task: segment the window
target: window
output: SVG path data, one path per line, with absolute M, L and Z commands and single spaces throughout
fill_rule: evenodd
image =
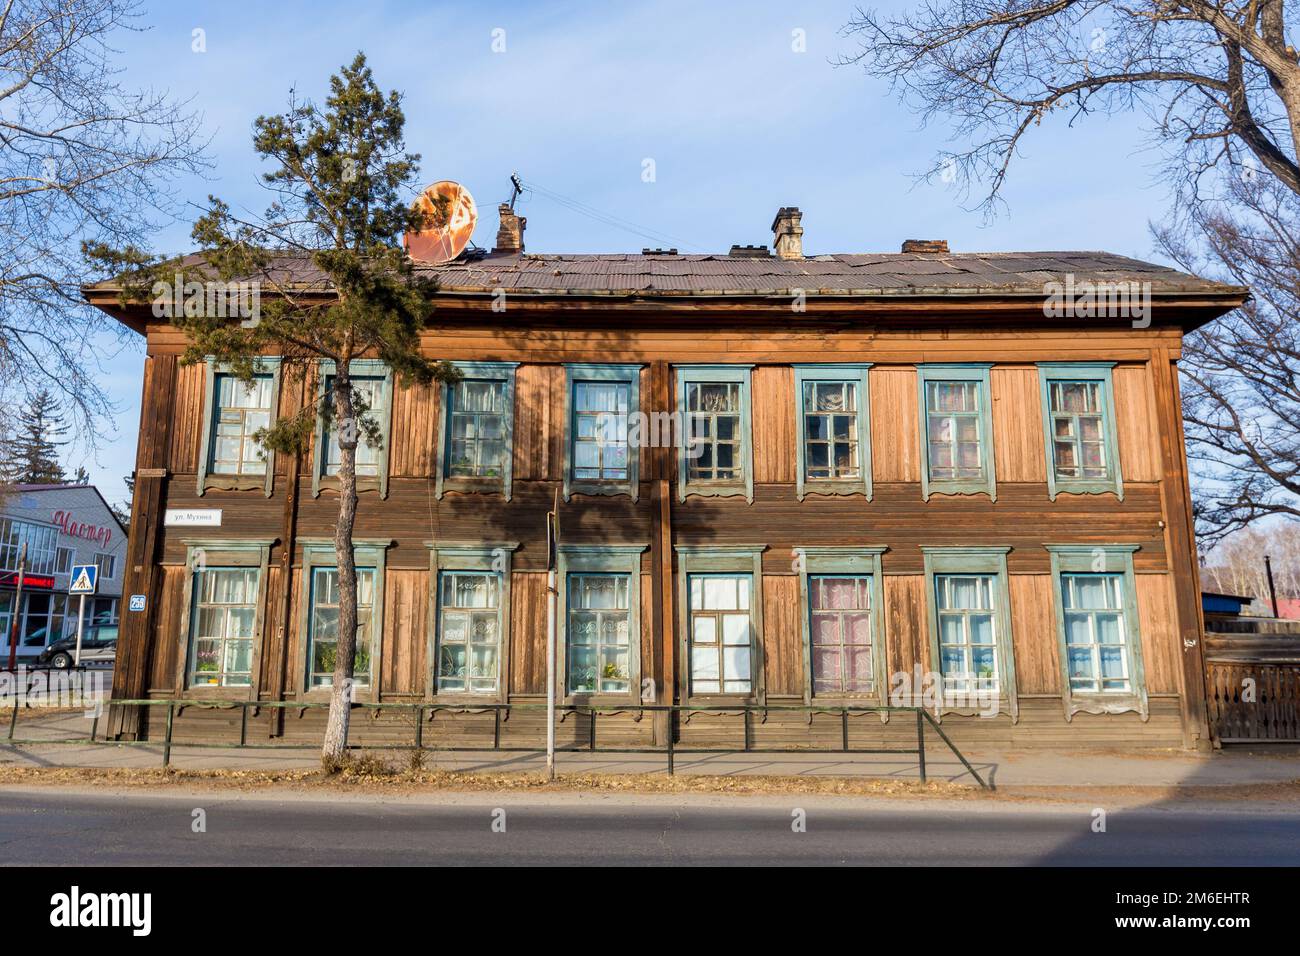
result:
M 56 527 L 37 524 L 4 517 L 0 517 L 0 571 L 17 571 L 26 544 L 26 572 L 36 574 L 50 574 L 55 572 L 58 531 Z
M 990 705 L 1005 706 L 1013 721 L 1019 718 L 1012 639 L 1006 547 L 923 547 L 926 580 L 931 669 L 936 670 L 942 686 L 940 710 L 990 715 Z
M 639 412 L 639 387 L 640 365 L 571 365 L 566 367 L 568 411 L 566 423 L 568 454 L 565 471 L 565 501 L 573 492 L 588 494 L 630 494 L 635 501 L 638 496 L 638 467 L 639 449 L 636 442 L 630 440 L 629 416 Z
M 926 501 L 932 493 L 966 494 L 985 493 L 996 499 L 990 408 L 989 365 L 930 365 L 918 365 L 923 456 L 922 493 Z
M 70 574 L 74 557 L 74 550 L 69 548 L 60 547 L 56 549 L 56 555 L 54 573 L 59 574 Z
M 562 584 L 558 610 L 565 650 L 561 661 L 562 683 L 569 695 L 608 695 L 627 697 L 640 692 L 639 680 L 640 636 L 639 611 L 642 554 L 646 545 L 595 545 L 561 544 L 558 550 L 558 575 Z
M 807 493 L 834 494 L 871 493 L 871 463 L 868 418 L 867 365 L 794 366 L 798 439 L 798 496 L 801 501 Z
M 692 694 L 749 694 L 752 689 L 752 632 L 750 618 L 752 599 L 752 581 L 749 575 L 696 574 L 689 577 L 690 609 L 690 669 Z
M 433 547 L 431 568 L 436 586 L 436 610 L 431 638 L 431 684 L 436 694 L 463 695 L 504 700 L 508 683 L 507 678 L 510 576 L 510 555 L 517 544 L 495 546 L 439 544 Z
M 332 688 L 337 654 L 339 607 L 339 574 L 332 539 L 307 537 L 298 539 L 303 549 L 302 593 L 308 596 L 299 618 L 299 633 L 304 636 L 300 649 L 304 689 L 308 691 Z M 382 645 L 379 637 L 382 633 L 386 550 L 392 543 L 391 539 L 353 538 L 353 554 L 357 572 L 358 622 L 353 676 L 355 689 L 372 692 L 377 691 Z
M 357 412 L 357 445 L 355 453 L 356 486 L 358 491 L 378 491 L 381 497 L 387 497 L 388 477 L 388 459 L 392 412 L 392 374 L 385 363 L 375 359 L 357 359 L 349 363 L 349 380 L 352 386 Z M 341 463 L 339 432 L 343 425 L 332 417 L 327 423 L 323 414 L 318 421 L 315 467 L 313 475 L 313 496 L 319 496 L 322 487 L 336 487 Z M 317 400 L 332 407 L 333 393 L 337 379 L 335 362 L 325 361 L 320 364 Z
M 309 688 L 332 687 L 334 670 L 337 662 L 337 647 L 339 636 L 339 573 L 337 568 L 313 568 L 311 590 L 311 612 L 309 661 L 310 665 Z M 370 685 L 373 633 L 373 618 L 375 595 L 375 570 L 371 568 L 357 568 L 357 630 L 353 677 L 356 685 Z
M 262 490 L 266 496 L 271 496 L 274 477 L 274 452 L 261 446 L 254 437 L 259 430 L 269 427 L 276 421 L 282 359 L 275 357 L 261 357 L 254 362 L 252 381 L 242 381 L 231 366 L 209 358 L 206 367 L 206 388 L 204 422 L 197 468 L 197 490 L 200 497 L 209 487 L 224 490 Z
M 379 422 L 385 421 L 388 416 L 385 399 L 385 382 L 384 378 L 367 377 L 351 379 L 355 399 L 365 408 L 365 415 Z M 372 446 L 366 438 L 363 430 L 358 430 L 358 442 L 355 454 L 355 473 L 357 477 L 379 478 L 381 472 L 383 442 L 377 447 Z M 337 422 L 331 421 L 326 430 L 324 465 L 324 474 L 329 477 L 337 477 L 341 464 L 341 458 Z M 329 376 L 326 386 L 327 392 L 334 388 L 335 376 Z
M 686 438 L 679 452 L 679 497 L 684 500 L 687 494 L 714 495 L 743 494 L 752 502 L 752 464 L 750 434 L 750 366 L 680 366 L 678 370 L 677 393 L 678 411 Z
M 440 622 L 441 645 L 438 667 L 438 690 L 495 694 L 499 688 L 499 659 L 501 642 L 500 599 L 500 582 L 497 575 L 465 572 L 443 572 L 441 579 Z
M 512 447 L 515 363 L 454 363 L 462 376 L 461 380 L 443 385 L 440 419 L 441 442 L 436 494 L 440 498 L 446 490 L 473 491 L 503 490 L 507 501 L 511 495 L 512 471 Z
M 681 696 L 741 695 L 762 701 L 765 697 L 763 657 L 762 545 L 706 546 L 678 545 L 677 550 L 680 659 L 683 663 Z
M 999 693 L 999 672 L 996 641 L 995 606 L 996 579 L 989 575 L 936 575 L 935 582 L 939 640 L 939 658 L 945 693 Z
M 216 376 L 217 404 L 212 437 L 209 470 L 212 475 L 265 476 L 268 464 L 265 451 L 255 438 L 255 433 L 271 425 L 272 405 L 272 376 L 258 375 L 248 384 L 231 375 L 222 373 Z
M 624 575 L 573 574 L 569 576 L 568 615 L 568 693 L 606 693 L 627 694 L 630 689 L 630 576 Z
M 886 689 L 883 631 L 883 604 L 879 563 L 884 547 L 810 547 L 797 549 L 802 615 L 804 698 L 863 698 L 883 700 Z
M 1122 499 L 1123 491 L 1117 449 L 1111 370 L 1114 363 L 1039 363 L 1039 370 L 1043 402 L 1049 495 L 1054 500 L 1057 493 L 1091 493 L 1112 492 Z
M 1124 614 L 1121 576 L 1114 574 L 1064 574 L 1060 581 L 1070 686 L 1073 693 L 1131 693 L 1132 685 L 1124 629 Z
M 103 553 L 96 553 L 94 556 L 94 562 L 98 570 L 98 576 L 100 580 L 112 580 L 116 575 L 116 556 L 111 554 Z
M 209 567 L 194 573 L 195 603 L 192 624 L 189 686 L 250 686 L 260 573 L 258 568 L 217 568 Z
M 186 539 L 186 565 L 189 575 L 181 617 L 183 646 L 176 655 L 175 685 L 196 690 L 238 689 L 243 694 L 256 694 L 259 677 L 258 663 L 270 549 L 275 539 Z
M 1052 557 L 1052 568 L 1057 590 L 1057 619 L 1067 720 L 1078 711 L 1093 713 L 1135 710 L 1145 716 L 1148 711 L 1137 617 L 1132 556 L 1137 546 L 1117 545 L 1046 545 Z
M 871 599 L 872 583 L 869 577 L 833 575 L 817 575 L 809 580 L 812 651 L 811 664 L 814 695 L 875 694 L 871 616 Z

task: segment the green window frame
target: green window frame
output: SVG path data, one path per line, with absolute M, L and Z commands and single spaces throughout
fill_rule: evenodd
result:
M 435 497 L 440 500 L 447 491 L 470 493 L 502 493 L 506 501 L 511 500 L 513 469 L 513 432 L 515 413 L 515 386 L 517 362 L 452 362 L 462 377 L 458 382 L 444 382 L 441 387 L 438 416 Z M 473 409 L 458 411 L 456 407 L 457 398 L 468 396 L 468 389 L 488 384 L 500 389 L 500 410 L 491 412 Z M 501 458 L 494 464 L 475 463 L 464 454 L 465 448 L 473 446 L 476 457 L 486 443 L 502 443 Z M 455 474 L 460 469 L 483 470 L 484 474 Z M 453 437 L 453 428 L 464 429 L 462 438 Z M 459 456 L 454 446 L 462 442 Z M 496 423 L 488 418 L 500 418 Z
M 676 367 L 676 412 L 682 435 L 678 450 L 678 499 L 683 502 L 689 495 L 710 496 L 744 495 L 748 504 L 753 502 L 753 472 L 751 426 L 751 365 L 682 365 Z M 717 471 L 726 471 L 726 477 L 716 477 Z
M 1118 445 L 1112 374 L 1114 362 L 1090 362 L 1086 363 L 1038 363 L 1040 383 L 1049 499 L 1054 501 L 1059 493 L 1097 494 L 1111 492 L 1123 501 L 1123 485 Z M 1072 384 L 1088 387 L 1097 396 L 1091 407 L 1068 409 L 1064 389 Z M 1104 467 L 1105 475 L 1087 475 L 1088 457 L 1092 458 L 1092 467 Z M 1054 397 L 1061 410 L 1053 412 Z M 1098 444 L 1102 445 L 1098 453 L 1089 451 Z
M 380 406 L 369 411 L 379 427 L 381 445 L 367 453 L 374 459 L 367 463 L 373 467 L 374 475 L 363 472 L 362 449 L 369 447 L 363 432 L 359 431 L 356 485 L 358 492 L 377 489 L 382 499 L 388 495 L 388 469 L 393 397 L 393 378 L 391 370 L 383 361 L 375 359 L 358 359 L 349 362 L 349 374 L 355 383 L 366 383 L 366 387 L 373 390 Z M 323 488 L 338 488 L 337 474 L 330 474 L 334 423 L 327 425 L 323 415 L 318 414 L 316 431 L 312 489 L 313 497 L 318 497 Z M 337 373 L 337 364 L 324 359 L 319 364 L 317 387 L 318 410 L 327 399 L 327 390 Z
M 256 698 L 259 691 L 263 633 L 267 598 L 270 549 L 277 539 L 182 539 L 186 552 L 185 565 L 187 572 L 181 618 L 181 648 L 177 656 L 175 679 L 179 693 Z M 247 641 L 247 669 L 229 666 L 231 652 L 236 651 Z M 247 677 L 247 681 L 225 680 L 230 675 Z M 216 654 L 216 660 L 200 659 L 200 654 Z M 237 594 L 231 586 L 238 583 Z
M 332 681 L 316 680 L 334 669 L 331 662 L 327 668 L 317 666 L 316 656 L 318 627 L 322 624 L 317 619 L 320 578 L 331 572 L 337 575 L 337 560 L 332 539 L 318 538 L 302 538 L 302 582 L 298 632 L 302 637 L 299 659 L 302 689 L 304 693 L 329 692 Z M 382 660 L 387 549 L 393 545 L 392 539 L 353 539 L 353 553 L 359 577 L 364 569 L 371 577 L 368 631 L 368 679 L 354 681 L 354 696 L 360 699 L 378 699 Z M 359 579 L 359 623 L 361 623 L 361 583 Z M 360 641 L 357 660 L 361 660 Z
M 859 547 L 796 547 L 801 600 L 802 653 L 805 703 L 821 700 L 885 702 L 887 695 L 886 646 L 884 626 L 884 602 L 880 558 L 887 549 L 883 546 Z M 827 594 L 827 587 L 845 581 L 857 581 L 857 605 L 868 604 L 848 610 L 819 606 L 818 596 Z M 848 687 L 850 672 L 861 673 L 850 661 L 859 665 L 864 654 L 869 656 L 870 689 Z M 828 670 L 838 669 L 838 690 L 826 686 L 830 681 Z M 861 624 L 866 623 L 866 641 L 862 641 Z M 818 689 L 819 679 L 824 689 Z
M 996 695 L 1000 711 L 1008 712 L 1013 723 L 1018 722 L 1018 698 L 1007 562 L 1008 547 L 923 547 L 923 551 L 931 671 L 938 681 L 937 711 L 969 715 L 984 713 L 984 702 Z M 973 583 L 975 593 L 989 598 L 971 607 L 963 603 L 958 595 L 971 593 Z M 943 662 L 959 657 L 963 670 L 946 674 Z M 995 673 L 983 676 L 977 668 L 991 655 Z M 987 640 L 989 627 L 993 629 L 992 640 Z M 990 687 L 989 680 L 996 680 L 996 687 Z
M 557 686 L 568 701 L 607 698 L 620 701 L 641 698 L 641 557 L 648 545 L 601 545 L 561 544 L 557 550 L 557 620 L 563 651 L 558 661 Z M 612 591 L 612 601 L 584 600 L 598 591 Z
M 917 366 L 921 460 L 922 497 L 928 501 L 931 494 L 987 494 L 996 502 L 995 453 L 991 414 L 990 364 L 979 363 L 945 364 L 926 363 Z M 979 459 L 978 468 L 960 464 L 962 446 L 975 445 Z M 975 434 L 974 442 L 969 441 L 972 430 Z
M 639 499 L 639 469 L 640 449 L 633 440 L 628 418 L 640 412 L 639 388 L 641 365 L 568 364 L 566 368 L 565 413 L 565 430 L 564 501 L 569 501 L 572 494 L 605 495 L 629 494 L 634 502 Z M 585 401 L 610 392 L 616 393 L 621 408 L 599 409 L 584 407 Z M 596 468 L 585 467 L 589 456 L 595 460 Z M 599 471 L 598 475 L 584 474 L 592 470 Z M 623 467 L 618 469 L 620 455 Z
M 1133 561 L 1138 545 L 1118 544 L 1047 544 L 1051 562 L 1063 705 L 1067 721 L 1076 713 L 1108 713 L 1137 712 L 1145 722 L 1149 717 L 1149 702 L 1146 687 Z M 1106 672 L 1127 678 L 1127 686 L 1103 687 Z M 1090 678 L 1095 678 L 1097 685 L 1089 687 Z
M 260 449 L 264 457 L 264 472 L 245 472 L 242 467 L 233 472 L 215 470 L 219 445 L 217 432 L 222 424 L 221 391 L 224 383 L 233 382 L 234 389 L 239 387 L 232 364 L 219 362 L 210 355 L 205 361 L 205 389 L 203 423 L 196 471 L 197 493 L 201 498 L 207 489 L 232 490 L 261 490 L 269 498 L 273 493 L 275 454 L 272 449 Z M 256 379 L 269 381 L 269 408 L 265 411 L 268 425 L 277 422 L 282 362 L 280 357 L 260 357 L 254 361 L 253 370 Z M 246 442 L 257 426 L 248 422 L 247 416 L 240 414 L 241 435 Z M 240 462 L 247 461 L 241 451 Z
M 712 547 L 681 545 L 676 547 L 678 566 L 678 598 L 681 699 L 740 699 L 765 702 L 762 565 L 761 556 L 767 545 L 744 545 Z M 696 686 L 708 677 L 696 678 L 693 653 L 697 646 L 703 655 L 712 650 L 718 671 L 718 690 L 699 691 Z M 736 585 L 736 601 L 705 601 L 705 580 L 740 579 L 748 583 L 747 595 Z M 733 663 L 742 657 L 738 651 L 743 645 L 748 647 L 749 677 L 746 690 L 725 691 L 728 658 Z M 724 617 L 738 615 L 743 609 L 748 611 L 748 645 L 727 642 L 728 624 Z M 695 622 L 706 617 L 714 619 L 715 641 L 695 640 Z M 747 608 L 705 607 L 714 603 L 747 604 Z M 716 585 L 715 590 L 725 589 L 725 585 Z M 706 665 L 702 658 L 701 672 Z
M 862 494 L 870 501 L 872 497 L 872 475 L 868 373 L 871 363 L 826 365 L 794 365 L 797 473 L 797 498 L 802 501 L 807 494 L 847 495 Z M 854 476 L 839 475 L 836 463 L 842 447 L 856 461 L 858 474 Z M 833 387 L 838 384 L 843 387 L 842 405 L 852 404 L 853 422 L 845 422 L 850 411 L 836 411 Z M 841 423 L 849 425 L 845 433 L 840 430 Z M 815 477 L 810 471 L 820 472 Z
M 508 700 L 510 653 L 512 559 L 519 542 L 488 543 L 474 542 L 451 543 L 430 541 L 430 612 L 428 624 L 427 696 L 432 699 L 492 700 L 503 704 Z M 463 603 L 455 596 L 465 592 L 455 586 L 458 579 L 465 579 L 467 589 L 476 589 L 480 579 L 485 579 L 482 605 L 475 598 Z M 482 640 L 481 623 L 494 619 L 495 654 L 489 656 L 485 650 L 493 642 Z M 473 671 L 491 657 L 495 665 L 494 686 L 487 686 L 487 675 Z M 494 610 L 494 618 L 486 614 Z

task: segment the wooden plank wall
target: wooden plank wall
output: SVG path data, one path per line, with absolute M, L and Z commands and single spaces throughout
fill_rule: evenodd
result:
M 919 333 L 891 337 L 822 330 L 817 347 L 809 347 L 808 332 L 765 331 L 760 344 L 692 326 L 689 332 L 668 331 L 591 351 L 588 338 L 558 332 L 451 329 L 438 337 L 440 357 L 521 361 L 517 370 L 513 500 L 453 493 L 435 501 L 432 488 L 440 388 L 396 384 L 393 397 L 388 500 L 363 493 L 356 534 L 395 540 L 388 556 L 381 688 L 395 699 L 414 699 L 425 692 L 429 540 L 517 540 L 510 633 L 509 690 L 526 698 L 544 693 L 545 592 L 543 519 L 564 469 L 565 361 L 743 361 L 754 362 L 752 394 L 755 500 L 692 497 L 663 506 L 651 493 L 655 455 L 643 450 L 641 500 L 580 496 L 564 515 L 566 537 L 571 541 L 650 544 L 663 511 L 672 544 L 764 544 L 765 679 L 769 697 L 799 698 L 803 695 L 802 608 L 788 553 L 796 545 L 884 544 L 885 649 L 888 673 L 930 666 L 921 549 L 926 544 L 1008 544 L 1013 633 L 1019 692 L 1030 697 L 1059 695 L 1060 672 L 1046 541 L 1137 543 L 1138 598 L 1148 689 L 1155 696 L 1182 694 L 1184 679 L 1167 529 L 1168 491 L 1149 342 L 1138 347 L 1131 338 L 1033 337 L 991 330 L 975 340 Z M 1046 464 L 1038 373 L 1032 362 L 1045 356 L 1058 361 L 1113 358 L 1119 452 L 1126 489 L 1123 502 L 1110 495 L 1045 497 Z M 802 504 L 795 499 L 796 400 L 791 362 L 873 361 L 869 376 L 874 498 L 813 496 Z M 991 414 L 999 500 L 980 495 L 920 497 L 921 446 L 915 361 L 970 361 L 991 358 Z M 194 490 L 206 384 L 205 367 L 152 364 L 146 375 L 146 394 L 168 392 L 173 403 L 165 444 L 167 506 L 223 508 L 222 536 L 265 536 L 284 524 L 288 456 L 278 461 L 275 495 Z M 159 526 L 153 531 L 162 565 L 156 586 L 148 683 L 154 693 L 175 693 L 175 673 L 184 645 L 184 532 Z M 275 686 L 274 666 L 285 660 L 287 696 L 301 688 L 301 573 L 296 559 L 288 576 L 291 631 L 281 642 L 275 609 L 285 582 L 273 552 L 261 678 L 263 687 Z M 332 534 L 337 499 L 328 490 L 315 500 L 307 492 L 293 510 L 298 535 Z M 281 415 L 296 413 L 315 391 L 314 372 L 285 365 L 280 400 Z M 657 606 L 648 551 L 642 579 L 642 673 L 653 676 L 653 607 Z M 161 329 L 150 337 L 150 353 L 170 358 L 177 351 L 174 336 Z M 642 372 L 643 409 L 654 412 L 672 400 L 652 402 L 652 369 Z M 311 454 L 300 457 L 299 480 L 310 488 Z M 670 643 L 675 616 L 665 615 Z

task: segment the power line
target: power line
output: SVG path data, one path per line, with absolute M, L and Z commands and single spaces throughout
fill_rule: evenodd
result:
M 704 252 L 704 247 L 676 236 L 660 232 L 632 221 L 601 210 L 530 181 L 521 181 L 525 189 L 550 200 L 564 208 L 613 228 L 627 232 L 660 245 L 678 246 Z

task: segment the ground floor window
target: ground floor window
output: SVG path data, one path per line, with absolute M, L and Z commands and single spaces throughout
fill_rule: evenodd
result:
M 310 688 L 332 687 L 339 634 L 339 576 L 337 568 L 317 567 L 312 569 L 311 592 L 311 613 L 309 634 Z M 376 574 L 374 568 L 357 568 L 357 630 L 353 677 L 356 685 L 370 685 Z
M 1068 660 L 1067 664 L 1071 690 L 1077 693 L 1132 693 L 1132 683 L 1124 615 L 1123 576 L 1119 574 L 1083 573 L 1061 575 L 1061 593 Z
M 69 620 L 67 615 L 68 599 L 66 594 L 45 592 L 27 591 L 23 594 L 21 614 L 18 623 L 18 655 L 36 655 L 50 644 L 65 636 Z M 17 592 L 0 592 L 0 646 L 6 656 L 12 632 Z M 71 623 L 75 627 L 75 609 Z
M 811 575 L 808 582 L 809 596 L 812 677 L 814 694 L 871 694 L 875 692 L 871 608 L 872 582 L 870 576 L 832 575 Z
M 439 642 L 437 682 L 439 692 L 482 694 L 497 694 L 499 687 L 499 665 L 501 653 L 501 582 L 498 574 L 473 571 L 444 571 L 440 573 L 439 626 Z
M 569 693 L 629 693 L 631 679 L 630 658 L 631 576 L 627 574 L 581 574 L 569 574 L 568 615 L 568 659 L 567 666 Z
M 690 614 L 690 659 L 691 693 L 696 694 L 750 694 L 753 684 L 752 662 L 753 630 L 751 623 L 752 576 L 747 574 L 692 574 L 689 578 Z
M 189 686 L 249 686 L 251 682 L 254 639 L 260 578 L 260 568 L 197 568 L 194 574 L 194 592 L 192 617 Z
M 993 575 L 942 574 L 934 577 L 941 667 L 945 694 L 995 693 L 999 691 L 999 656 L 997 644 L 996 610 L 997 578 Z

